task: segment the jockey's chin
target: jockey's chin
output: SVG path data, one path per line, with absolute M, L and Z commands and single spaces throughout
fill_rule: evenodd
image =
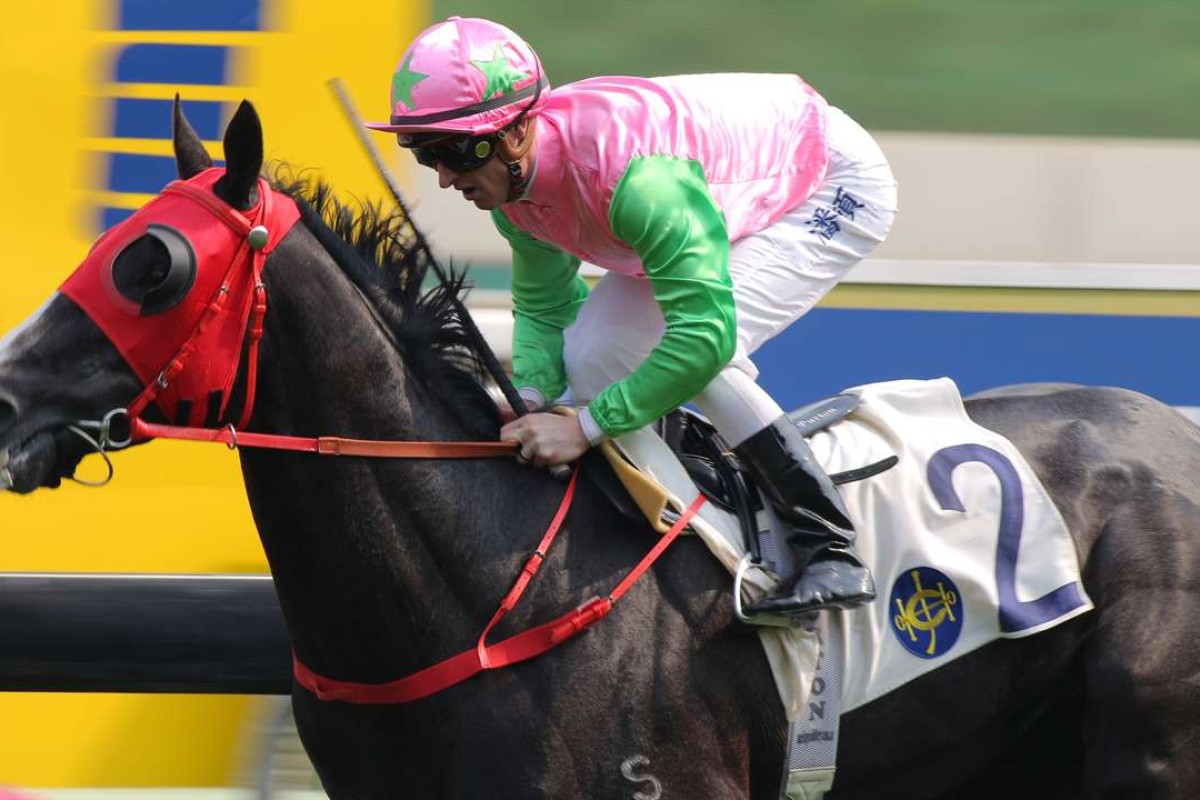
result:
M 464 198 L 475 205 L 479 210 L 490 211 L 502 205 L 503 199 L 497 197 L 490 193 L 476 190 L 469 194 L 466 192 L 463 193 Z
M 490 181 L 486 180 L 464 180 L 455 184 L 454 188 L 458 190 L 464 199 L 473 204 L 480 210 L 490 211 L 499 207 L 507 198 L 507 185 L 501 186 L 496 181 Z

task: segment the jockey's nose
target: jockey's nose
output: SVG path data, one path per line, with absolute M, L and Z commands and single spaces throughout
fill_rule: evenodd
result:
M 439 161 L 436 165 L 439 181 L 440 188 L 444 189 L 449 188 L 459 173 L 447 167 Z

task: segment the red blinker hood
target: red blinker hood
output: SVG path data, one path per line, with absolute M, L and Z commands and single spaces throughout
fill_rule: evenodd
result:
M 301 216 L 295 202 L 259 179 L 259 204 L 245 213 L 231 208 L 213 193 L 213 186 L 225 170 L 213 167 L 186 181 L 171 182 L 158 197 L 101 237 L 77 269 L 60 288 L 99 326 L 147 388 L 128 410 L 135 417 L 149 402 L 155 402 L 171 422 L 196 426 L 220 418 L 225 412 L 254 310 L 253 335 L 261 336 L 262 317 L 267 306 L 261 275 L 264 260 Z M 149 232 L 164 245 L 173 262 L 166 302 L 140 304 L 121 292 L 113 271 L 121 252 Z M 243 425 L 251 410 L 248 406 L 241 415 Z

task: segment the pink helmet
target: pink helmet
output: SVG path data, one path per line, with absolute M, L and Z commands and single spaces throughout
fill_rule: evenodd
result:
M 367 128 L 394 133 L 439 131 L 479 135 L 493 133 L 513 123 L 523 114 L 536 115 L 547 102 L 549 86 L 538 57 L 531 47 L 510 29 L 488 20 L 453 16 L 421 32 L 405 52 L 394 73 L 391 85 L 392 116 L 389 123 L 367 123 Z

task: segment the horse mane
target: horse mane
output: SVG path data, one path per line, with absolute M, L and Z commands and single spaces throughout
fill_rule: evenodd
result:
M 433 265 L 427 241 L 400 209 L 386 211 L 377 200 L 346 204 L 336 198 L 329 183 L 293 173 L 285 164 L 272 169 L 271 184 L 298 203 L 303 223 L 373 307 L 396 340 L 406 364 L 424 385 L 450 409 L 475 436 L 494 438 L 500 425 L 499 411 L 487 388 L 488 379 L 482 355 L 460 318 L 460 298 L 469 289 L 465 272 L 451 266 L 444 277 L 429 275 Z

